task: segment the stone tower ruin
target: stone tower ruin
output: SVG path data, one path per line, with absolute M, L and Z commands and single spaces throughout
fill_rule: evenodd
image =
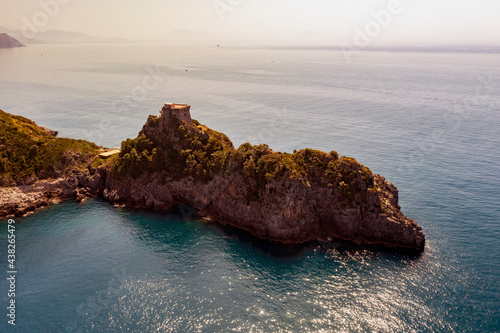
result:
M 184 104 L 166 103 L 162 109 L 160 113 L 161 113 L 161 117 L 170 118 L 176 119 L 180 121 L 186 121 L 187 124 L 192 124 L 192 121 L 190 113 L 190 105 Z

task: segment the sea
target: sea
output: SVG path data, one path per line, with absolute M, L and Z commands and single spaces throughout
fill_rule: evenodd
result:
M 157 115 L 165 102 L 190 104 L 192 118 L 228 135 L 236 147 L 245 142 L 269 145 L 273 150 L 289 152 L 307 147 L 353 157 L 397 186 L 403 213 L 421 224 L 427 240 L 425 252 L 417 256 L 341 243 L 330 249 L 315 243 L 289 247 L 257 239 L 244 232 L 199 220 L 194 210 L 184 205 L 169 212 L 139 211 L 115 207 L 97 198 L 82 204 L 67 202 L 51 206 L 25 218 L 15 218 L 15 297 L 8 296 L 11 283 L 8 262 L 8 220 L 0 221 L 0 332 L 500 332 L 500 53 L 472 49 L 434 50 L 430 48 L 361 50 L 348 54 L 335 47 L 274 46 L 258 42 L 221 45 L 206 43 L 42 44 L 0 51 L 0 110 L 32 119 L 39 124 L 59 131 L 59 136 L 90 140 L 106 147 L 118 147 L 123 139 L 136 137 L 149 115 Z M 10 300 L 15 299 L 15 326 L 9 322 Z

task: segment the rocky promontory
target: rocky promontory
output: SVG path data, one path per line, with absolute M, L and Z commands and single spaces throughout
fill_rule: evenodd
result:
M 115 205 L 156 210 L 168 210 L 177 205 L 186 204 L 198 210 L 201 216 L 224 225 L 230 225 L 247 231 L 258 237 L 283 243 L 302 243 L 314 240 L 326 241 L 340 239 L 362 244 L 374 244 L 393 248 L 423 251 L 426 237 L 416 222 L 404 216 L 398 204 L 398 192 L 396 187 L 352 158 L 339 156 L 335 151 L 327 153 L 312 149 L 297 150 L 293 154 L 274 152 L 266 145 L 252 145 L 246 142 L 236 149 L 225 134 L 213 130 L 191 119 L 189 105 L 165 104 L 159 116 L 150 116 L 137 137 L 123 142 L 120 153 L 105 160 L 100 158 L 96 149 L 84 169 L 80 165 L 68 168 L 57 178 L 36 181 L 32 184 L 19 184 L 0 190 L 0 219 L 7 213 L 15 214 L 11 204 L 17 199 L 5 200 L 7 192 L 27 202 L 33 201 L 27 193 L 45 193 L 42 200 L 57 198 L 75 197 L 82 201 L 87 196 L 99 195 Z
M 95 176 L 90 171 L 103 149 L 90 142 L 57 137 L 57 132 L 41 126 L 26 118 L 9 114 L 0 110 L 0 219 L 12 216 L 23 216 L 53 203 L 76 197 L 81 201 L 87 196 L 98 195 L 103 185 L 93 180 Z

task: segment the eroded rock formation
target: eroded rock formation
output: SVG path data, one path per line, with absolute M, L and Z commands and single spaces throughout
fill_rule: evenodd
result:
M 136 139 L 123 141 L 121 153 L 113 158 L 96 163 L 98 156 L 84 168 L 80 166 L 65 170 L 57 179 L 27 181 L 21 186 L 0 188 L 0 219 L 12 215 L 21 216 L 54 202 L 68 198 L 76 198 L 79 202 L 89 196 L 101 196 L 113 204 L 146 209 L 167 210 L 177 205 L 186 204 L 198 210 L 201 216 L 225 225 L 229 225 L 246 230 L 258 237 L 284 243 L 301 243 L 314 240 L 342 239 L 362 244 L 374 244 L 394 248 L 424 251 L 425 237 L 420 226 L 402 213 L 398 204 L 398 192 L 395 186 L 351 158 L 341 157 L 335 152 L 326 153 L 310 149 L 299 150 L 291 154 L 274 152 L 265 145 L 253 146 L 247 143 L 236 149 L 227 137 L 191 119 L 188 106 L 165 105 L 160 117 L 151 115 Z
M 398 192 L 395 186 L 380 175 L 376 175 L 351 158 L 338 158 L 335 152 L 329 154 L 308 149 L 291 154 L 275 153 L 266 146 L 253 146 L 246 144 L 235 150 L 227 137 L 204 126 L 195 121 L 188 123 L 180 117 L 176 117 L 176 110 L 167 107 L 163 109 L 161 117 L 150 116 L 133 148 L 123 150 L 121 163 L 134 158 L 127 156 L 127 151 L 136 156 L 135 164 L 120 174 L 113 170 L 107 180 L 103 198 L 113 203 L 140 208 L 164 210 L 180 204 L 187 204 L 199 210 L 201 215 L 223 224 L 227 224 L 244 229 L 258 237 L 285 243 L 300 243 L 312 240 L 323 240 L 338 238 L 364 244 L 377 244 L 389 247 L 413 249 L 420 251 L 424 249 L 425 237 L 420 226 L 414 221 L 403 215 L 398 204 Z M 165 156 L 159 156 L 155 149 L 162 149 L 172 167 L 158 165 L 157 160 L 162 160 Z M 144 171 L 136 173 L 136 177 L 129 177 L 134 168 L 140 168 Z

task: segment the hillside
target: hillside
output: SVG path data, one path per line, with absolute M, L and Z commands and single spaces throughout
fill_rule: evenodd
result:
M 39 126 L 34 122 L 24 117 L 12 115 L 0 110 L 0 186 L 9 186 L 22 183 L 27 179 L 41 179 L 54 178 L 59 176 L 69 169 L 80 166 L 98 153 L 99 146 L 86 141 L 63 138 L 56 138 L 57 132 Z

